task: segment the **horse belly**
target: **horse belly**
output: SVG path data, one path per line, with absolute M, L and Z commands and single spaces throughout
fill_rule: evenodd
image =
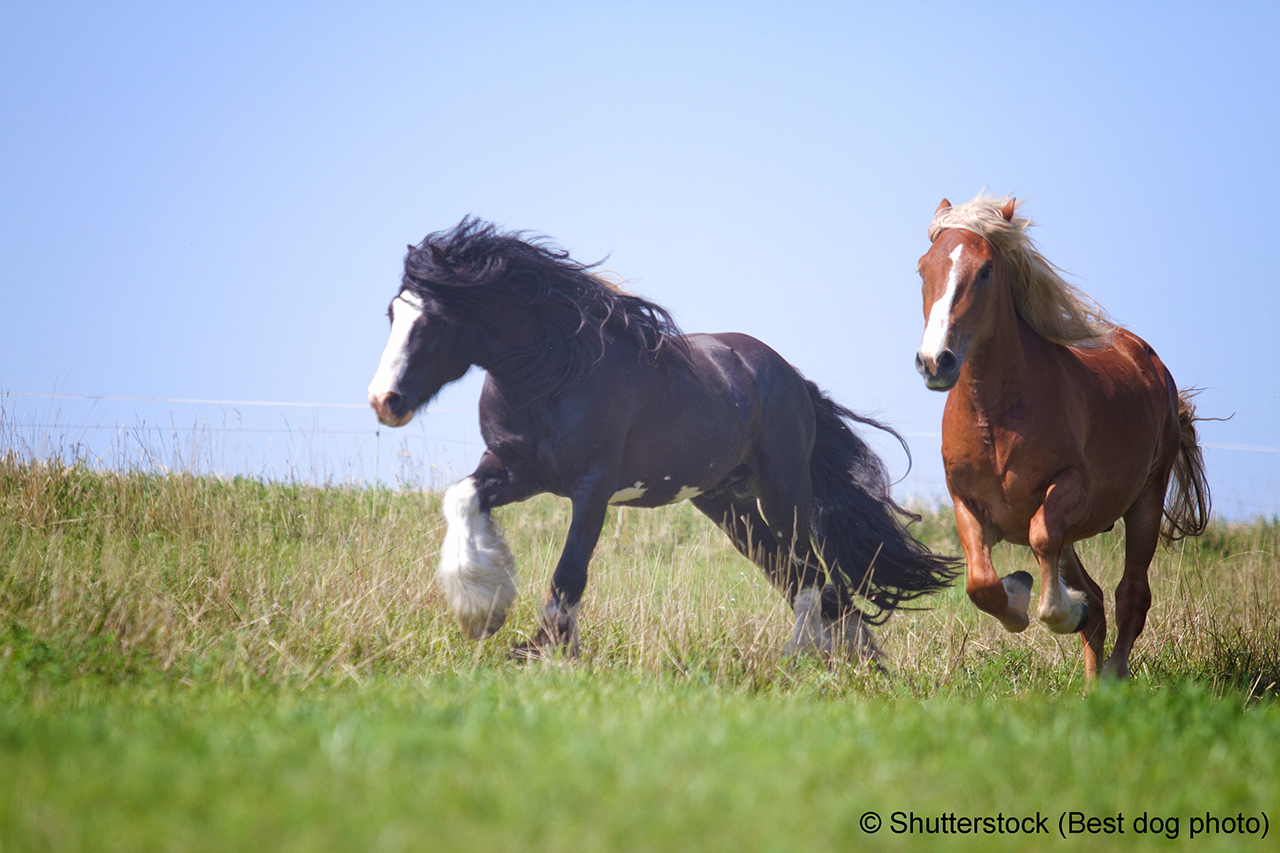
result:
M 616 487 L 610 500 L 611 504 L 642 507 L 656 507 L 688 500 L 716 487 L 742 462 L 745 448 L 745 434 L 737 418 L 715 409 L 702 408 L 703 416 L 693 417 L 678 412 L 673 419 L 669 410 L 664 421 L 655 414 L 638 420 L 655 426 L 634 428 L 628 436 Z M 685 411 L 699 411 L 697 407 Z

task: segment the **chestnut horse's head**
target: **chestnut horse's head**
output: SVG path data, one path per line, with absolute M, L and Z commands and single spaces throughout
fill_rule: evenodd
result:
M 1047 342 L 1075 348 L 1092 348 L 1108 345 L 1117 328 L 1099 304 L 1061 277 L 1059 269 L 1042 256 L 1028 232 L 1032 220 L 1017 214 L 1017 200 L 980 194 L 972 200 L 954 207 L 945 198 L 936 210 L 928 232 L 932 247 L 920 260 L 926 328 L 915 362 L 929 389 L 947 390 L 955 386 L 965 361 L 977 344 L 992 334 L 1013 334 L 1012 324 L 999 333 L 996 328 L 1016 317 Z
M 919 261 L 926 325 L 922 341 L 916 357 L 916 366 L 929 389 L 947 391 L 955 385 L 966 357 L 973 344 L 987 335 L 991 312 L 986 309 L 993 289 L 992 280 L 1004 272 L 1001 258 L 986 239 L 973 231 L 962 228 L 949 228 L 937 233 L 929 250 Z M 998 213 L 1009 222 L 1014 215 L 1015 201 L 1011 197 Z M 935 217 L 952 206 L 945 198 L 935 212 Z

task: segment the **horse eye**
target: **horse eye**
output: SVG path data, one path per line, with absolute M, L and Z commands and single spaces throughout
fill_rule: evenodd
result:
M 988 263 L 982 266 L 979 272 L 979 278 L 984 281 L 988 280 L 990 278 L 992 271 L 992 265 Z

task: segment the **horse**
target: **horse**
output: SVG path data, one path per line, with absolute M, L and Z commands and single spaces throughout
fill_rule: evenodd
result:
M 932 554 L 905 529 L 913 517 L 892 499 L 885 466 L 853 429 L 856 424 L 884 430 L 907 446 L 898 433 L 833 401 L 765 344 L 744 334 L 683 334 L 667 310 L 606 281 L 593 264 L 578 263 L 545 236 L 505 231 L 469 215 L 452 229 L 435 232 L 407 250 L 401 287 L 389 306 L 390 336 L 367 395 L 379 422 L 402 427 L 446 385 L 476 366 L 487 372 L 478 408 L 486 448 L 474 472 L 446 490 L 441 504 L 448 524 L 436 579 L 465 636 L 480 640 L 499 630 L 516 595 L 515 561 L 490 512 L 544 492 L 570 499 L 573 513 L 533 640 L 516 645 L 511 654 L 520 659 L 579 654 L 578 619 L 590 559 L 610 506 L 657 507 L 691 499 L 769 577 L 793 606 L 796 624 L 786 652 L 815 651 L 880 663 L 885 659 L 870 629 L 900 605 L 946 586 L 958 573 L 958 561 Z M 873 612 L 858 610 L 856 596 L 871 603 Z
M 1131 649 L 1144 627 L 1151 600 L 1148 571 L 1158 543 L 1202 534 L 1209 520 L 1210 496 L 1195 426 L 1194 391 L 1180 391 L 1159 356 L 1143 339 L 1113 322 L 1099 304 L 1062 278 L 1027 233 L 1032 221 L 1019 215 L 1016 199 L 982 194 L 958 207 L 943 199 L 927 231 L 932 245 L 919 261 L 926 326 L 915 362 L 927 388 L 948 393 L 942 421 L 942 456 L 967 569 L 966 590 L 971 601 L 1013 633 L 1027 629 L 1032 578 L 1026 571 L 999 578 L 990 559 L 992 546 L 1002 540 L 1030 547 L 1039 565 L 1041 588 L 1036 617 L 1055 633 L 1081 633 L 1086 681 L 1102 673 L 1128 679 Z M 1106 621 L 1102 590 L 1084 569 L 1074 543 L 1112 529 L 1118 519 L 1124 519 L 1125 565 L 1115 593 L 1116 638 L 1111 656 L 1103 662 Z

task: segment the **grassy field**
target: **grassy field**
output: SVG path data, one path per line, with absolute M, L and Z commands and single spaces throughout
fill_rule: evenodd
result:
M 0 850 L 323 850 L 900 849 L 931 840 L 956 847 L 1269 849 L 1280 797 L 1280 523 L 1217 524 L 1202 538 L 1159 553 L 1152 569 L 1155 604 L 1133 660 L 1134 682 L 1084 692 L 1078 639 L 1055 637 L 1037 625 L 1014 637 L 977 613 L 957 587 L 932 600 L 933 610 L 898 614 L 880 632 L 893 674 L 780 657 L 790 620 L 778 595 L 691 506 L 613 512 L 595 557 L 581 624 L 582 658 L 573 664 L 516 665 L 505 652 L 528 634 L 568 522 L 566 503 L 542 498 L 499 512 L 521 566 L 522 598 L 501 633 L 482 644 L 463 640 L 431 585 L 442 528 L 436 494 L 99 471 L 10 453 L 0 456 Z M 1117 532 L 1087 543 L 1081 557 L 1107 589 L 1117 580 L 1123 539 Z M 918 534 L 940 551 L 959 551 L 948 513 L 928 512 Z M 1002 572 L 1032 565 L 1027 553 L 1003 548 L 996 558 Z

